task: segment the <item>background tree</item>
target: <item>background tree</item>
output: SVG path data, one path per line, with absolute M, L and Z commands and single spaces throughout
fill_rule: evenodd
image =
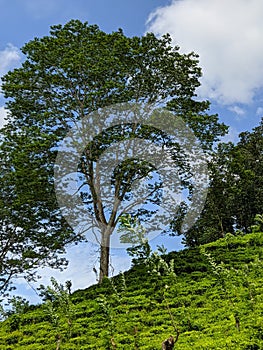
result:
M 262 119 L 260 125 L 256 127 L 250 132 L 244 132 L 240 134 L 240 140 L 236 147 L 233 162 L 232 161 L 233 172 L 236 179 L 235 188 L 235 200 L 233 204 L 236 220 L 236 227 L 246 233 L 250 232 L 250 228 L 254 221 L 256 214 L 261 214 L 263 211 L 262 197 L 263 199 L 263 176 L 262 172 L 263 164 L 263 121 Z
M 210 170 L 211 182 L 205 206 L 200 218 L 192 228 L 187 233 L 184 241 L 186 245 L 193 246 L 213 241 L 230 233 L 234 234 L 238 229 L 246 233 L 250 232 L 256 215 L 263 212 L 262 197 L 263 199 L 263 179 L 262 175 L 263 157 L 263 124 L 261 120 L 260 125 L 256 127 L 250 132 L 242 132 L 239 136 L 239 142 L 235 145 L 232 143 L 220 143 L 210 163 Z
M 46 157 L 38 158 L 33 156 L 32 142 L 27 144 L 28 140 L 26 137 L 17 139 L 13 133 L 11 140 L 7 137 L 1 144 L 0 151 L 0 158 L 1 170 L 0 179 L 1 183 L 0 192 L 0 294 L 4 293 L 13 288 L 11 283 L 13 278 L 23 276 L 28 281 L 35 280 L 36 276 L 36 268 L 40 266 L 46 266 L 61 269 L 67 265 L 66 260 L 60 254 L 64 252 L 66 243 L 76 240 L 76 235 L 71 232 L 64 226 L 65 221 L 55 209 L 55 203 L 51 198 L 54 191 L 53 187 L 48 184 L 48 168 L 45 169 L 45 178 L 43 175 L 43 162 L 47 161 Z M 49 202 L 50 212 L 47 208 L 41 207 L 41 203 L 44 199 L 37 196 L 45 194 L 45 201 Z M 17 158 L 11 147 L 12 142 L 18 146 L 17 151 L 22 153 Z M 38 170 L 38 176 L 29 178 L 28 173 L 31 169 L 34 171 Z M 61 218 L 61 224 L 59 230 L 59 236 L 55 222 Z M 37 193 L 38 189 L 44 189 L 41 193 Z M 30 151 L 25 158 L 26 150 Z M 17 145 L 15 141 L 19 141 Z
M 211 149 L 213 142 L 227 131 L 225 125 L 219 123 L 217 115 L 208 115 L 209 101 L 195 101 L 195 90 L 200 84 L 201 71 L 195 53 L 179 54 L 179 47 L 172 47 L 170 35 L 166 35 L 159 39 L 150 33 L 142 37 L 127 38 L 121 30 L 108 34 L 100 30 L 97 26 L 73 20 L 63 26 L 59 25 L 51 27 L 50 35 L 32 40 L 22 48 L 25 58 L 21 68 L 9 72 L 3 79 L 3 89 L 10 112 L 7 125 L 2 132 L 3 141 L 1 147 L 7 161 L 5 181 L 13 184 L 8 190 L 8 196 L 13 199 L 8 204 L 10 212 L 3 214 L 13 221 L 14 211 L 19 219 L 19 228 L 25 232 L 25 244 L 34 252 L 36 245 L 48 255 L 54 256 L 63 251 L 67 243 L 81 241 L 85 236 L 74 234 L 73 229 L 65 222 L 55 198 L 53 170 L 59 144 L 71 127 L 94 111 L 100 108 L 122 102 L 158 103 L 182 118 L 189 127 L 193 129 L 205 149 Z M 93 213 L 95 219 L 105 228 L 101 231 L 100 244 L 100 282 L 108 273 L 110 237 L 116 226 L 119 218 L 113 209 L 107 216 L 100 195 L 100 184 L 95 182 L 94 175 L 98 158 L 114 139 L 120 137 L 120 131 L 115 129 L 101 135 L 88 145 L 80 161 L 79 172 L 87 186 L 80 191 L 82 199 Z M 131 183 L 138 177 L 147 175 L 153 169 L 136 161 L 131 161 L 126 164 L 122 164 L 112 177 L 112 184 L 121 200 L 131 191 Z M 134 128 L 130 125 L 129 133 L 135 138 Z M 140 131 L 144 137 L 150 130 Z M 150 139 L 154 140 L 156 135 L 151 134 Z

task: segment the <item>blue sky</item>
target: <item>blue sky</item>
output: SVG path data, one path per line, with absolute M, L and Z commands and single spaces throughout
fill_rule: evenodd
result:
M 118 0 L 0 0 L 0 76 L 4 74 L 9 70 L 19 66 L 23 58 L 19 50 L 24 44 L 35 37 L 48 35 L 50 26 L 54 24 L 66 23 L 69 19 L 76 18 L 94 24 L 98 24 L 102 30 L 109 32 L 122 28 L 127 36 L 142 35 L 148 30 L 153 31 L 157 36 L 169 32 L 172 36 L 175 44 L 181 47 L 182 52 L 194 51 L 200 55 L 200 64 L 203 69 L 202 87 L 198 90 L 199 97 L 208 98 L 211 102 L 211 112 L 219 114 L 221 120 L 230 126 L 230 131 L 225 140 L 236 141 L 238 134 L 242 131 L 249 130 L 258 125 L 263 115 L 263 25 L 262 17 L 263 9 L 263 0 L 136 0 L 130 1 Z M 42 283 L 48 282 L 49 277 L 53 275 L 63 282 L 68 279 L 72 279 L 74 288 L 82 288 L 95 281 L 95 275 L 91 272 L 93 264 L 97 258 L 97 247 L 80 245 L 69 250 L 68 255 L 70 262 L 69 269 L 62 274 L 45 269 L 41 273 L 43 277 Z M 113 252 L 113 264 L 116 272 L 129 266 L 129 260 L 123 251 Z M 159 238 L 153 243 L 158 244 L 164 242 L 171 250 L 179 247 L 175 239 Z M 30 295 L 31 301 L 38 301 L 32 297 L 32 291 L 26 287 L 23 280 L 18 281 L 22 295 Z M 3 98 L 0 94 L 0 127 L 4 122 L 5 111 Z

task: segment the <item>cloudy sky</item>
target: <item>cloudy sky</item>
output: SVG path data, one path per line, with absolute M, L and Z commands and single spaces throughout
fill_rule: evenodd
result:
M 198 91 L 199 97 L 210 99 L 212 112 L 218 113 L 221 120 L 230 126 L 230 132 L 226 139 L 236 141 L 238 134 L 242 131 L 249 130 L 258 125 L 263 115 L 263 25 L 262 17 L 263 11 L 263 0 L 136 0 L 130 1 L 112 0 L 0 0 L 0 77 L 9 70 L 19 66 L 23 59 L 20 49 L 24 44 L 35 37 L 40 37 L 48 34 L 50 25 L 64 23 L 73 18 L 87 21 L 91 24 L 98 24 L 102 30 L 109 32 L 122 28 L 127 36 L 142 35 L 147 31 L 153 31 L 157 36 L 169 32 L 172 36 L 175 44 L 180 46 L 182 52 L 189 52 L 194 51 L 200 55 L 200 64 L 203 70 L 202 85 Z M 96 247 L 76 246 L 69 251 L 70 265 L 68 271 L 62 275 L 46 270 L 42 272 L 46 282 L 51 274 L 62 280 L 71 279 L 76 288 L 83 288 L 88 284 L 95 281 L 95 277 L 91 270 L 96 257 Z M 113 261 L 115 269 L 126 269 L 129 265 L 129 261 L 124 252 L 113 252 Z M 0 126 L 4 124 L 4 117 L 6 113 L 4 106 L 5 102 L 0 94 Z M 166 238 L 165 242 L 174 249 L 170 240 Z M 163 238 L 155 243 L 162 242 Z

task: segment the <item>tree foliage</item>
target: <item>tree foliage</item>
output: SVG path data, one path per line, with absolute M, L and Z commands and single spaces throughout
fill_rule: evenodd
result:
M 263 121 L 250 132 L 242 132 L 239 136 L 239 140 L 237 144 L 229 143 L 220 143 L 210 163 L 211 183 L 209 190 L 205 207 L 200 218 L 195 225 L 188 232 L 185 239 L 185 243 L 189 246 L 193 246 L 212 241 L 225 236 L 228 232 L 233 234 L 239 230 L 244 233 L 248 233 L 252 231 L 255 217 L 263 212 L 262 197 L 263 199 L 263 179 L 262 175 L 263 159 Z
M 83 235 L 76 234 L 66 221 L 57 203 L 54 188 L 54 166 L 59 144 L 73 126 L 94 111 L 117 103 L 128 102 L 152 103 L 166 107 L 176 116 L 180 116 L 193 131 L 205 149 L 211 149 L 213 142 L 226 132 L 226 126 L 219 123 L 217 115 L 208 115 L 209 101 L 196 101 L 195 90 L 200 84 L 201 71 L 196 53 L 181 54 L 178 47 L 172 47 L 170 35 L 166 35 L 159 39 L 150 33 L 140 37 L 126 37 L 121 30 L 109 34 L 100 30 L 98 26 L 72 20 L 68 24 L 52 26 L 49 36 L 33 39 L 21 48 L 25 58 L 21 67 L 10 72 L 4 77 L 2 89 L 7 99 L 7 107 L 9 111 L 8 123 L 2 131 L 1 149 L 3 172 L 1 176 L 2 214 L 4 221 L 0 229 L 8 243 L 11 237 L 19 237 L 10 248 L 6 242 L 6 248 L 10 251 L 22 240 L 16 251 L 17 258 L 15 275 L 25 270 L 25 252 L 29 258 L 28 270 L 44 263 L 61 268 L 61 262 L 58 257 L 64 250 L 67 244 L 85 239 Z M 115 137 L 120 138 L 120 132 L 112 130 L 107 134 L 102 134 L 87 147 L 80 162 L 79 172 L 88 186 L 80 191 L 81 200 L 90 202 L 96 220 L 104 225 L 100 237 L 101 252 L 100 281 L 108 272 L 110 237 L 117 223 L 118 219 L 113 209 L 108 220 L 103 204 L 100 200 L 100 188 L 94 177 L 98 157 Z M 148 174 L 150 170 L 137 163 L 130 168 L 131 162 L 121 167 L 113 179 L 113 187 L 123 189 L 122 198 L 129 191 L 139 169 L 144 169 L 141 175 Z M 6 263 L 10 268 L 9 254 L 0 261 L 2 267 Z M 6 221 L 13 233 L 5 233 Z M 1 275 L 8 273 L 1 268 Z

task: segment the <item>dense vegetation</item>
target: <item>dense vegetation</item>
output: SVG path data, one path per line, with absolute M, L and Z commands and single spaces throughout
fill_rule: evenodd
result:
M 121 30 L 107 35 L 98 28 L 79 21 L 71 21 L 64 26 L 53 26 L 49 36 L 32 40 L 21 49 L 26 56 L 22 67 L 6 74 L 2 85 L 9 111 L 7 123 L 0 133 L 1 184 L 0 193 L 0 295 L 10 291 L 13 278 L 21 276 L 30 281 L 34 279 L 38 266 L 64 267 L 67 263 L 61 255 L 69 244 L 87 239 L 83 232 L 76 234 L 65 218 L 64 212 L 82 214 L 82 207 L 59 205 L 54 170 L 60 143 L 75 123 L 85 124 L 86 116 L 90 115 L 88 127 L 100 127 L 99 131 L 83 150 L 77 169 L 81 185 L 78 193 L 100 231 L 100 257 L 99 278 L 100 284 L 71 294 L 71 281 L 64 286 L 52 278 L 50 287 L 41 286 L 39 293 L 43 298 L 43 304 L 34 306 L 19 297 L 12 297 L 8 311 L 0 306 L 0 350 L 25 349 L 75 349 L 136 349 L 149 350 L 160 349 L 163 341 L 173 334 L 176 349 L 227 349 L 256 350 L 263 349 L 262 281 L 263 209 L 262 205 L 263 191 L 263 121 L 250 132 L 241 132 L 238 144 L 226 143 L 214 144 L 227 132 L 227 126 L 219 122 L 218 115 L 209 115 L 209 101 L 197 101 L 195 91 L 200 84 L 201 70 L 195 53 L 183 55 L 173 46 L 169 34 L 159 39 L 149 33 L 142 37 L 127 38 Z M 110 203 L 108 192 L 104 198 L 101 193 L 104 183 L 98 174 L 103 173 L 99 158 L 110 145 L 138 138 L 167 147 L 182 175 L 180 188 L 189 191 L 187 200 L 196 204 L 198 200 L 194 196 L 193 168 L 189 167 L 188 154 L 182 150 L 189 142 L 188 137 L 175 140 L 164 127 L 160 111 L 152 116 L 162 126 L 163 130 L 145 122 L 149 119 L 129 120 L 109 128 L 97 110 L 113 104 L 140 102 L 140 108 L 150 105 L 165 107 L 172 131 L 191 128 L 207 156 L 210 184 L 204 209 L 196 222 L 183 232 L 186 250 L 165 254 L 163 247 L 153 254 L 148 242 L 143 240 L 145 232 L 141 229 L 142 237 L 131 229 L 123 239 L 135 245 L 127 249 L 135 264 L 131 270 L 111 279 L 107 279 L 110 253 L 110 238 L 114 230 L 127 229 L 127 216 L 134 223 L 141 218 L 145 223 L 154 212 L 152 205 L 160 205 L 162 181 L 154 185 L 149 182 L 150 195 L 144 203 L 147 209 L 130 211 L 121 210 L 120 203 L 125 200 L 129 202 L 134 180 L 148 176 L 154 167 L 136 156 L 123 160 L 109 177 L 115 199 Z M 189 207 L 186 202 L 181 202 L 168 232 L 173 235 L 182 234 L 182 223 Z M 75 163 L 71 147 L 64 160 L 66 164 Z M 65 196 L 66 179 L 59 188 Z M 83 222 L 84 215 L 76 216 L 75 223 Z M 204 185 L 203 179 L 199 176 L 199 191 Z M 165 203 L 169 206 L 169 195 L 165 196 Z M 108 215 L 106 203 L 112 205 Z M 181 119 L 184 127 L 177 129 Z
M 263 212 L 263 207 L 262 203 L 263 193 L 263 118 L 259 125 L 249 132 L 242 132 L 239 136 L 239 140 L 237 144 L 229 143 L 220 143 L 209 164 L 211 182 L 207 197 L 205 206 L 200 218 L 192 228 L 185 233 L 184 242 L 189 247 L 193 247 L 202 244 L 214 241 L 219 238 L 225 236 L 228 232 L 233 233 L 238 230 L 246 233 L 251 232 L 250 228 L 253 223 L 256 214 Z
M 102 284 L 92 286 L 85 290 L 80 290 L 70 295 L 70 283 L 63 287 L 53 280 L 51 287 L 41 290 L 45 300 L 41 305 L 31 306 L 21 301 L 13 304 L 13 312 L 0 325 L 0 350 L 25 349 L 43 350 L 58 349 L 122 349 L 159 350 L 163 340 L 179 331 L 179 338 L 174 349 L 211 349 L 256 350 L 263 349 L 263 314 L 262 255 L 263 233 L 256 232 L 251 234 L 235 236 L 230 234 L 214 242 L 199 247 L 171 253 L 162 257 L 156 253 L 151 256 L 151 265 L 144 264 L 136 265 L 129 271 L 111 279 L 104 279 Z
M 214 145 L 227 131 L 228 127 L 219 121 L 218 115 L 209 115 L 209 101 L 196 101 L 196 89 L 200 84 L 201 70 L 196 53 L 181 54 L 179 48 L 173 46 L 169 34 L 159 39 L 150 33 L 140 37 L 127 38 L 121 30 L 108 34 L 100 30 L 98 26 L 73 20 L 64 25 L 51 26 L 50 36 L 30 40 L 22 49 L 25 59 L 21 67 L 6 74 L 2 79 L 2 89 L 7 100 L 6 106 L 9 111 L 6 126 L 0 130 L 0 162 L 1 166 L 0 209 L 0 294 L 8 291 L 14 278 L 22 276 L 28 280 L 34 279 L 38 267 L 62 268 L 68 263 L 60 257 L 69 244 L 87 239 L 100 241 L 100 262 L 98 268 L 100 281 L 108 274 L 111 236 L 120 223 L 123 213 L 130 213 L 148 224 L 152 215 L 165 204 L 167 209 L 175 208 L 167 221 L 173 220 L 168 232 L 175 235 L 184 233 L 184 243 L 188 248 L 214 241 L 230 232 L 234 234 L 238 229 L 248 234 L 256 214 L 262 213 L 263 181 L 263 121 L 250 132 L 242 132 L 237 146 L 232 143 Z M 118 119 L 118 127 L 109 128 L 102 114 L 93 113 L 99 109 L 124 102 L 129 103 L 139 103 L 143 106 L 165 107 L 167 120 L 172 131 L 179 130 L 178 126 L 183 120 L 183 126 L 191 129 L 198 140 L 209 161 L 210 185 L 204 209 L 198 221 L 187 230 L 183 224 L 185 216 L 189 215 L 189 203 L 201 203 L 194 193 L 201 193 L 204 182 L 193 166 L 193 159 L 183 151 L 189 147 L 189 137 L 176 139 L 166 130 L 161 113 L 154 117 L 162 129 L 146 126 L 151 119 L 139 120 L 138 127 L 125 117 L 125 123 Z M 169 184 L 171 192 L 184 191 L 190 195 L 180 203 L 179 210 L 172 194 L 168 197 L 168 190 L 162 202 L 163 178 L 151 183 L 154 168 L 158 172 L 156 166 L 133 154 L 130 159 L 118 158 L 123 149 L 110 156 L 117 161 L 114 172 L 108 174 L 108 164 L 103 167 L 99 160 L 106 150 L 116 143 L 126 145 L 125 141 L 137 139 L 148 141 L 146 149 L 154 142 L 172 153 L 173 164 L 180 174 L 180 185 L 175 182 L 172 172 L 166 171 L 172 179 Z M 94 128 L 94 140 L 86 144 L 81 157 L 73 160 L 72 149 L 64 153 L 63 162 L 59 173 L 64 180 L 56 184 L 54 170 L 60 143 L 75 123 L 84 123 L 89 115 L 88 130 Z M 141 209 L 136 209 L 138 197 L 131 203 L 133 185 L 139 179 L 148 177 L 148 193 Z M 76 198 L 66 191 L 71 180 L 69 174 L 77 172 L 79 188 Z M 85 228 L 76 232 L 72 229 L 85 221 Z M 96 236 L 86 234 L 91 227 L 98 229 Z M 198 204 L 194 216 L 199 217 L 202 205 Z M 110 179 L 111 185 L 108 192 L 104 185 Z M 68 167 L 70 163 L 76 165 L 72 172 Z M 118 114 L 113 108 L 112 112 L 117 118 Z M 194 158 L 199 160 L 198 153 Z
M 108 174 L 108 167 L 99 162 L 102 154 L 112 145 L 138 138 L 170 148 L 175 169 L 178 167 L 183 172 L 182 181 L 183 188 L 193 188 L 183 137 L 179 145 L 169 134 L 165 135 L 165 123 L 174 131 L 182 119 L 187 127 L 191 128 L 206 150 L 211 150 L 213 143 L 226 133 L 227 128 L 216 115 L 209 115 L 209 101 L 196 101 L 195 91 L 200 85 L 201 69 L 198 65 L 197 54 L 180 54 L 178 46 L 174 47 L 168 34 L 159 39 L 150 33 L 140 37 L 126 37 L 122 30 L 108 34 L 104 32 L 96 25 L 89 25 L 78 20 L 73 20 L 64 25 L 51 26 L 50 35 L 30 40 L 22 49 L 24 61 L 21 67 L 7 73 L 2 79 L 3 83 L 1 87 L 7 101 L 8 114 L 7 123 L 0 133 L 1 186 L 0 191 L 0 241 L 4 251 L 0 256 L 0 291 L 8 288 L 12 278 L 21 274 L 31 279 L 31 274 L 37 267 L 46 265 L 59 268 L 66 262 L 59 259 L 67 244 L 84 240 L 89 227 L 97 230 L 96 236 L 100 243 L 100 279 L 108 275 L 110 238 L 124 209 L 139 217 L 151 216 L 153 209 L 148 209 L 148 204 L 159 206 L 161 184 L 149 184 L 149 194 L 145 199 L 143 210 L 136 210 L 137 197 L 130 204 L 132 183 L 140 176 L 146 178 L 151 172 L 153 165 L 147 167 L 140 157 L 129 154 L 131 161 L 119 160 L 119 154 L 125 153 L 122 147 L 116 154 L 112 153 L 110 158 L 117 162 L 115 171 Z M 63 165 L 56 162 L 59 146 L 70 130 L 74 130 L 73 125 L 81 126 L 84 136 L 74 135 L 68 139 L 68 149 L 63 148 Z M 67 193 L 68 184 L 74 180 L 70 174 L 77 172 L 79 189 L 77 193 L 84 203 L 81 207 L 75 197 Z M 171 112 L 165 122 L 157 113 L 153 119 L 146 107 L 150 104 L 153 108 L 164 107 Z M 140 104 L 140 110 L 144 107 L 143 120 L 130 118 L 135 104 Z M 73 229 L 85 221 L 87 226 L 76 234 Z M 156 118 L 158 129 L 146 127 L 147 123 L 154 126 L 150 121 Z M 76 142 L 83 151 L 74 159 Z M 105 183 L 110 179 L 111 185 L 105 197 Z M 119 105 L 124 103 L 128 109 L 124 114 Z M 58 172 L 60 181 L 55 181 L 54 168 Z M 110 123 L 114 114 L 115 127 Z M 67 167 L 74 165 L 73 172 Z M 112 190 L 113 195 L 111 200 L 109 194 Z M 105 108 L 103 113 L 96 112 Z M 70 223 L 65 219 L 70 217 Z

